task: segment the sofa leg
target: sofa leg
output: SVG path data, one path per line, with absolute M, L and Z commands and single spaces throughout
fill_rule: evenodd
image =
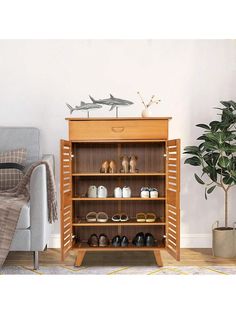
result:
M 33 252 L 34 256 L 34 270 L 37 270 L 39 268 L 39 264 L 38 251 L 35 251 Z

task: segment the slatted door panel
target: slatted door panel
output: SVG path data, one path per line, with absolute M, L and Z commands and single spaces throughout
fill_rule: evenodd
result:
M 72 178 L 71 173 L 72 175 L 71 154 L 71 145 L 70 141 L 61 140 L 61 164 L 60 166 L 61 170 L 60 174 L 61 196 L 61 213 L 60 211 L 61 217 L 61 257 L 63 261 L 68 252 L 72 246 Z
M 167 222 L 166 239 L 166 246 L 168 251 L 172 256 L 178 260 L 180 260 L 180 139 L 167 141 L 166 150 L 166 171 L 167 175 L 166 186 L 167 199 L 166 206 L 166 218 Z

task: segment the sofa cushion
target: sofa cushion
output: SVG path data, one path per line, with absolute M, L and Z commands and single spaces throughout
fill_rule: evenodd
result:
M 7 190 L 13 188 L 18 184 L 21 179 L 23 175 L 24 166 L 26 161 L 26 154 L 27 152 L 25 148 L 21 148 L 9 151 L 0 153 L 0 190 Z
M 30 227 L 30 207 L 29 203 L 28 203 L 24 205 L 21 210 L 19 218 L 16 229 L 26 229 Z

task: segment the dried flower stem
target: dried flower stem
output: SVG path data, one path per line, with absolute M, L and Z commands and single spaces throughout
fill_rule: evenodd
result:
M 155 96 L 156 95 L 152 95 L 152 96 L 149 102 L 146 104 L 145 103 L 140 93 L 141 92 L 137 92 L 137 94 L 138 94 L 140 98 L 142 103 L 143 103 L 144 107 L 147 108 L 151 106 L 151 105 L 155 103 L 157 104 L 162 100 L 158 99 L 160 100 L 154 100 Z
M 141 95 L 140 92 L 137 92 L 137 93 L 139 96 L 141 100 L 141 101 L 145 107 L 146 109 L 147 107 L 144 101 L 143 100 Z

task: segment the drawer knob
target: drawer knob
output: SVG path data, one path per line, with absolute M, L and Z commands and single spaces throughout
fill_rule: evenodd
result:
M 113 127 L 111 128 L 113 132 L 118 133 L 120 133 L 124 131 L 124 127 Z

